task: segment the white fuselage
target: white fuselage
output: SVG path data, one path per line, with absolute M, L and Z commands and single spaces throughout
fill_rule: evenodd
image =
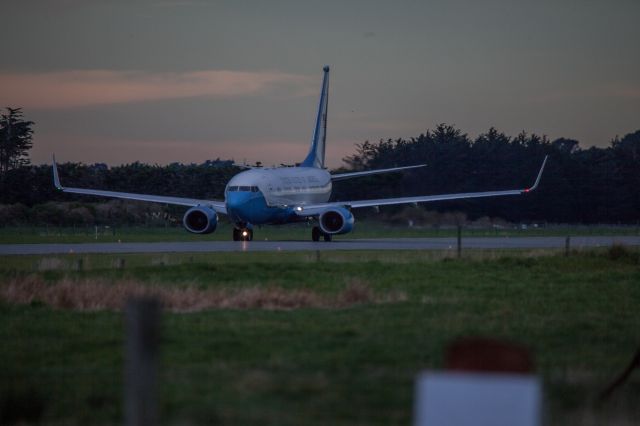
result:
M 332 188 L 331 176 L 326 170 L 312 167 L 285 167 L 281 168 L 258 168 L 239 173 L 230 180 L 225 190 L 226 195 L 232 187 L 257 187 L 264 197 L 267 205 L 271 207 L 302 205 L 325 202 L 329 200 Z

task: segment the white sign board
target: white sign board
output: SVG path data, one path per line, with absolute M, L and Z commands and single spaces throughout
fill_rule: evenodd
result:
M 539 426 L 541 422 L 541 386 L 538 378 L 534 376 L 496 373 L 436 372 L 425 372 L 418 376 L 415 392 L 414 426 L 503 426 Z

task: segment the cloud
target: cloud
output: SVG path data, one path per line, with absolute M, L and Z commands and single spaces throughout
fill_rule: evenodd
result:
M 134 71 L 82 70 L 41 73 L 0 73 L 0 95 L 3 105 L 28 108 L 57 109 L 138 102 L 207 96 L 224 98 L 255 95 L 265 91 L 284 86 L 293 93 L 308 93 L 310 81 L 307 77 L 277 72 L 252 72 L 215 70 L 177 73 L 161 73 Z
M 138 161 L 149 164 L 168 164 L 173 162 L 190 163 L 201 163 L 208 159 L 212 160 L 218 158 L 226 160 L 232 159 L 239 163 L 246 162 L 250 164 L 260 161 L 266 166 L 295 163 L 303 160 L 309 148 L 309 142 L 305 140 L 284 140 L 268 138 L 245 140 L 241 139 L 213 141 L 209 140 L 167 140 L 160 137 L 151 139 L 130 139 L 73 135 L 62 133 L 49 133 L 36 144 L 31 154 L 31 161 L 35 164 L 50 163 L 52 153 L 56 154 L 57 159 L 61 162 L 105 163 L 115 165 Z M 339 141 L 335 140 L 327 150 L 326 159 L 328 167 L 337 167 L 341 165 L 342 158 L 353 153 L 354 141 Z

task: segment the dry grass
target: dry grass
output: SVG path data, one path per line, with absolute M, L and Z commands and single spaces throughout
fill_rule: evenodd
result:
M 347 284 L 343 290 L 334 295 L 324 295 L 309 289 L 285 289 L 275 286 L 238 289 L 225 288 L 221 289 L 203 290 L 192 287 L 182 288 L 170 288 L 165 286 L 149 285 L 134 281 L 120 281 L 113 283 L 95 280 L 78 281 L 66 279 L 50 285 L 35 275 L 24 278 L 12 280 L 0 286 L 0 300 L 15 304 L 30 304 L 39 302 L 58 309 L 89 310 L 122 310 L 128 299 L 136 297 L 156 297 L 165 309 L 176 312 L 189 312 L 210 309 L 252 309 L 285 310 L 304 308 L 315 308 L 338 309 L 360 304 L 375 303 L 392 303 L 406 301 L 406 295 L 400 292 L 378 295 L 374 294 L 369 285 L 361 281 L 354 281 Z
M 67 263 L 58 258 L 54 257 L 42 257 L 38 262 L 36 266 L 36 270 L 41 271 L 59 270 L 63 269 L 67 269 L 68 267 Z

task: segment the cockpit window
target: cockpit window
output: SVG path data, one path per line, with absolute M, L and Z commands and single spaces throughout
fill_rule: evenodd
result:
M 227 189 L 228 192 L 234 192 L 238 191 L 247 192 L 259 192 L 259 188 L 256 186 L 229 186 Z

